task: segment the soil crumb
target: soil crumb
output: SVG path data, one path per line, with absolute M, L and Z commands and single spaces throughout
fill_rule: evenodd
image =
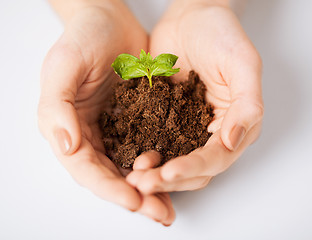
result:
M 99 121 L 99 125 L 103 135 L 103 141 L 108 157 L 118 165 L 124 168 L 132 168 L 135 158 L 144 152 L 154 150 L 160 153 L 162 157 L 162 164 L 169 160 L 178 156 L 185 155 L 198 148 L 204 145 L 212 134 L 206 130 L 213 117 L 213 107 L 205 101 L 205 86 L 194 71 L 190 71 L 187 81 L 177 83 L 173 83 L 169 77 L 153 77 L 153 87 L 150 88 L 148 79 L 145 77 L 118 82 L 114 87 L 111 101 L 113 112 L 103 112 L 100 116 Z

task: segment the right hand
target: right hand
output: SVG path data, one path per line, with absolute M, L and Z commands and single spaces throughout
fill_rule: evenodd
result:
M 161 53 L 168 52 L 175 54 L 180 57 L 176 65 L 182 70 L 172 77 L 177 80 L 187 79 L 187 75 L 190 70 L 195 70 L 207 87 L 206 100 L 213 105 L 215 117 L 207 129 L 214 134 L 204 146 L 195 150 L 187 155 L 178 157 L 169 161 L 159 168 L 142 171 L 134 171 L 127 176 L 127 181 L 144 194 L 151 194 L 155 192 L 163 192 L 195 190 L 205 187 L 213 177 L 228 169 L 239 157 L 259 136 L 261 129 L 263 113 L 263 104 L 261 86 L 261 79 L 262 65 L 260 56 L 247 36 L 235 15 L 231 10 L 229 5 L 223 0 L 175 0 L 151 34 L 150 50 L 153 57 Z M 136 160 L 136 165 L 144 164 Z
M 43 64 L 41 76 L 41 93 L 38 111 L 39 128 L 43 135 L 49 142 L 56 156 L 71 175 L 79 184 L 89 189 L 101 198 L 118 204 L 130 210 L 139 212 L 165 225 L 169 225 L 174 221 L 175 213 L 168 193 L 163 193 L 143 196 L 134 188 L 127 183 L 122 173 L 106 155 L 97 121 L 100 114 L 108 99 L 112 83 L 117 76 L 112 71 L 111 64 L 119 53 L 139 54 L 141 48 L 147 50 L 147 34 L 124 5 L 116 1 L 114 6 L 108 8 L 90 7 L 79 11 L 68 23 L 63 34 L 48 53 Z M 147 166 L 146 168 L 154 167 L 153 165 Z

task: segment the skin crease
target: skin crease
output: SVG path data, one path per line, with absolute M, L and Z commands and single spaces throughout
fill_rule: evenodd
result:
M 244 32 L 233 12 L 225 5 L 211 5 L 200 1 L 180 8 L 179 12 L 175 12 L 177 0 L 160 21 L 151 34 L 150 49 L 152 57 L 164 52 L 169 52 L 179 56 L 176 67 L 181 67 L 181 72 L 173 76 L 176 79 L 186 79 L 188 72 L 192 69 L 196 71 L 207 86 L 207 99 L 214 107 L 215 118 L 208 128 L 214 133 L 204 147 L 196 150 L 188 155 L 172 159 L 161 167 L 152 169 L 143 170 L 139 167 L 155 160 L 149 158 L 138 158 L 135 163 L 136 169 L 127 176 L 127 181 L 141 192 L 147 194 L 158 192 L 183 191 L 200 189 L 206 186 L 212 177 L 226 170 L 260 134 L 263 114 L 263 105 L 261 89 L 261 77 L 262 65 L 260 56 Z M 235 136 L 235 131 L 241 126 L 244 131 L 239 131 L 241 135 Z
M 50 1 L 65 23 L 65 31 L 46 56 L 41 73 L 41 95 L 38 110 L 38 119 L 39 127 L 43 135 L 49 142 L 58 159 L 77 182 L 102 198 L 120 205 L 128 209 L 139 212 L 165 225 L 171 225 L 175 218 L 175 213 L 168 192 L 200 189 L 206 186 L 212 177 L 227 169 L 258 136 L 260 132 L 263 112 L 263 106 L 261 94 L 261 60 L 253 45 L 248 39 L 235 16 L 227 6 L 227 1 L 178 0 L 173 2 L 153 31 L 148 42 L 148 36 L 121 1 L 95 0 L 70 0 L 66 1 L 52 0 Z M 173 78 L 185 78 L 189 70 L 194 69 L 208 87 L 207 98 L 214 105 L 216 117 L 208 130 L 215 132 L 204 148 L 195 150 L 192 154 L 174 159 L 159 168 L 160 158 L 156 152 L 144 153 L 136 159 L 132 172 L 125 178 L 125 173 L 119 170 L 105 155 L 105 150 L 101 141 L 97 121 L 100 112 L 104 107 L 110 92 L 110 85 L 116 78 L 110 66 L 119 53 L 127 53 L 137 56 L 142 48 L 148 51 L 148 45 L 152 56 L 167 52 L 178 55 L 179 59 L 175 67 L 180 67 L 182 71 Z M 230 136 L 235 125 L 243 126 L 247 133 L 239 139 L 240 144 L 234 150 Z M 64 150 L 60 145 L 70 147 Z

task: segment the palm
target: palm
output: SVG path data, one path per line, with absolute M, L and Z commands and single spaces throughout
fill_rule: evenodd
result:
M 187 73 L 192 69 L 196 71 L 204 82 L 207 87 L 207 99 L 214 107 L 215 118 L 209 127 L 212 131 L 216 131 L 220 127 L 225 114 L 233 100 L 230 93 L 230 80 L 232 76 L 229 75 L 233 68 L 233 59 L 237 59 L 240 47 L 245 48 L 252 49 L 253 47 L 239 26 L 238 22 L 233 13 L 228 9 L 218 7 L 210 8 L 201 8 L 195 9 L 189 13 L 175 20 L 168 20 L 165 18 L 159 23 L 152 34 L 151 41 L 151 52 L 156 55 L 162 52 L 172 52 L 180 57 L 177 64 L 182 69 L 180 73 L 175 76 L 176 79 L 186 79 Z
M 117 77 L 113 72 L 111 64 L 119 53 L 138 54 L 141 48 L 146 49 L 147 43 L 147 35 L 134 18 L 125 8 L 120 13 L 110 15 L 107 11 L 91 8 L 74 17 L 60 39 L 50 51 L 45 60 L 42 71 L 43 89 L 39 109 L 40 128 L 45 136 L 49 137 L 55 126 L 47 127 L 50 123 L 47 119 L 56 120 L 58 115 L 62 118 L 59 122 L 66 125 L 75 143 L 75 148 L 72 154 L 61 154 L 56 150 L 56 154 L 62 163 L 77 182 L 86 187 L 102 198 L 119 204 L 127 208 L 138 211 L 165 224 L 171 224 L 174 219 L 174 212 L 170 198 L 167 193 L 142 196 L 131 186 L 125 180 L 126 172 L 118 169 L 110 159 L 105 155 L 105 151 L 98 126 L 98 119 L 100 114 L 106 107 L 111 90 L 111 86 Z M 55 140 L 50 138 L 52 147 L 57 150 Z M 54 102 L 51 103 L 51 95 L 54 95 Z M 126 17 L 120 18 L 121 13 Z M 131 25 L 131 31 L 128 30 Z
M 208 130 L 214 133 L 205 146 L 194 151 L 190 154 L 173 159 L 157 169 L 148 170 L 144 173 L 133 171 L 126 179 L 142 192 L 151 193 L 158 191 L 180 191 L 200 189 L 207 185 L 212 177 L 226 170 L 255 139 L 259 136 L 263 112 L 261 92 L 261 60 L 258 53 L 249 40 L 232 11 L 228 8 L 209 4 L 209 1 L 194 1 L 191 5 L 190 1 L 175 1 L 152 32 L 150 46 L 150 51 L 153 56 L 166 52 L 175 54 L 179 56 L 177 64 L 182 71 L 172 77 L 177 81 L 187 79 L 187 75 L 190 70 L 196 71 L 207 87 L 206 99 L 214 106 L 215 117 Z M 145 186 L 148 181 L 153 182 L 152 186 Z
M 83 139 L 87 141 L 95 151 L 99 163 L 103 164 L 107 167 L 114 173 L 119 175 L 119 172 L 115 166 L 105 155 L 105 151 L 101 139 L 101 134 L 99 130 L 97 121 L 101 112 L 104 108 L 110 95 L 111 84 L 116 80 L 116 76 L 110 66 L 116 56 L 123 52 L 134 54 L 138 53 L 140 49 L 146 45 L 147 37 L 144 32 L 133 28 L 134 33 L 127 36 L 128 48 L 120 42 L 125 38 L 121 29 L 116 26 L 116 21 L 100 14 L 94 19 L 94 12 L 92 19 L 87 15 L 77 20 L 73 24 L 71 33 L 68 37 L 79 51 L 71 56 L 73 62 L 82 57 L 78 55 L 83 55 L 84 61 L 80 63 L 83 67 L 84 71 L 81 72 L 82 83 L 78 88 L 75 100 L 75 106 L 80 121 L 82 134 Z M 112 45 L 114 48 L 107 51 Z M 109 33 L 107 29 L 112 29 Z M 75 25 L 77 22 L 77 28 Z
M 110 93 L 111 85 L 116 77 L 115 76 L 110 69 L 107 77 L 103 77 L 97 80 L 88 79 L 87 81 L 82 84 L 78 91 L 77 96 L 77 100 L 75 104 L 80 121 L 82 133 L 82 137 L 90 144 L 90 148 L 94 149 L 97 157 L 98 163 L 103 165 L 111 170 L 115 175 L 126 174 L 126 172 L 121 169 L 117 169 L 111 160 L 105 155 L 105 151 L 104 146 L 101 139 L 101 134 L 100 130 L 98 126 L 98 119 L 102 110 L 110 106 L 107 106 L 108 98 L 110 97 Z M 100 86 L 94 88 L 89 86 L 91 84 L 98 85 Z M 96 67 L 92 66 L 93 70 L 98 72 Z

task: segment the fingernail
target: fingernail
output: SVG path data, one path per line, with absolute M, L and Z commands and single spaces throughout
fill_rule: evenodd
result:
M 245 128 L 239 125 L 235 125 L 237 126 L 234 126 L 230 134 L 230 140 L 232 147 L 233 150 L 236 150 L 240 144 L 244 137 L 246 132 Z
M 60 150 L 63 154 L 67 154 L 72 144 L 71 139 L 68 132 L 64 129 L 60 129 L 55 132 L 55 135 L 58 142 Z
M 161 224 L 166 227 L 168 227 L 172 225 L 170 224 L 163 224 L 165 223 Z

